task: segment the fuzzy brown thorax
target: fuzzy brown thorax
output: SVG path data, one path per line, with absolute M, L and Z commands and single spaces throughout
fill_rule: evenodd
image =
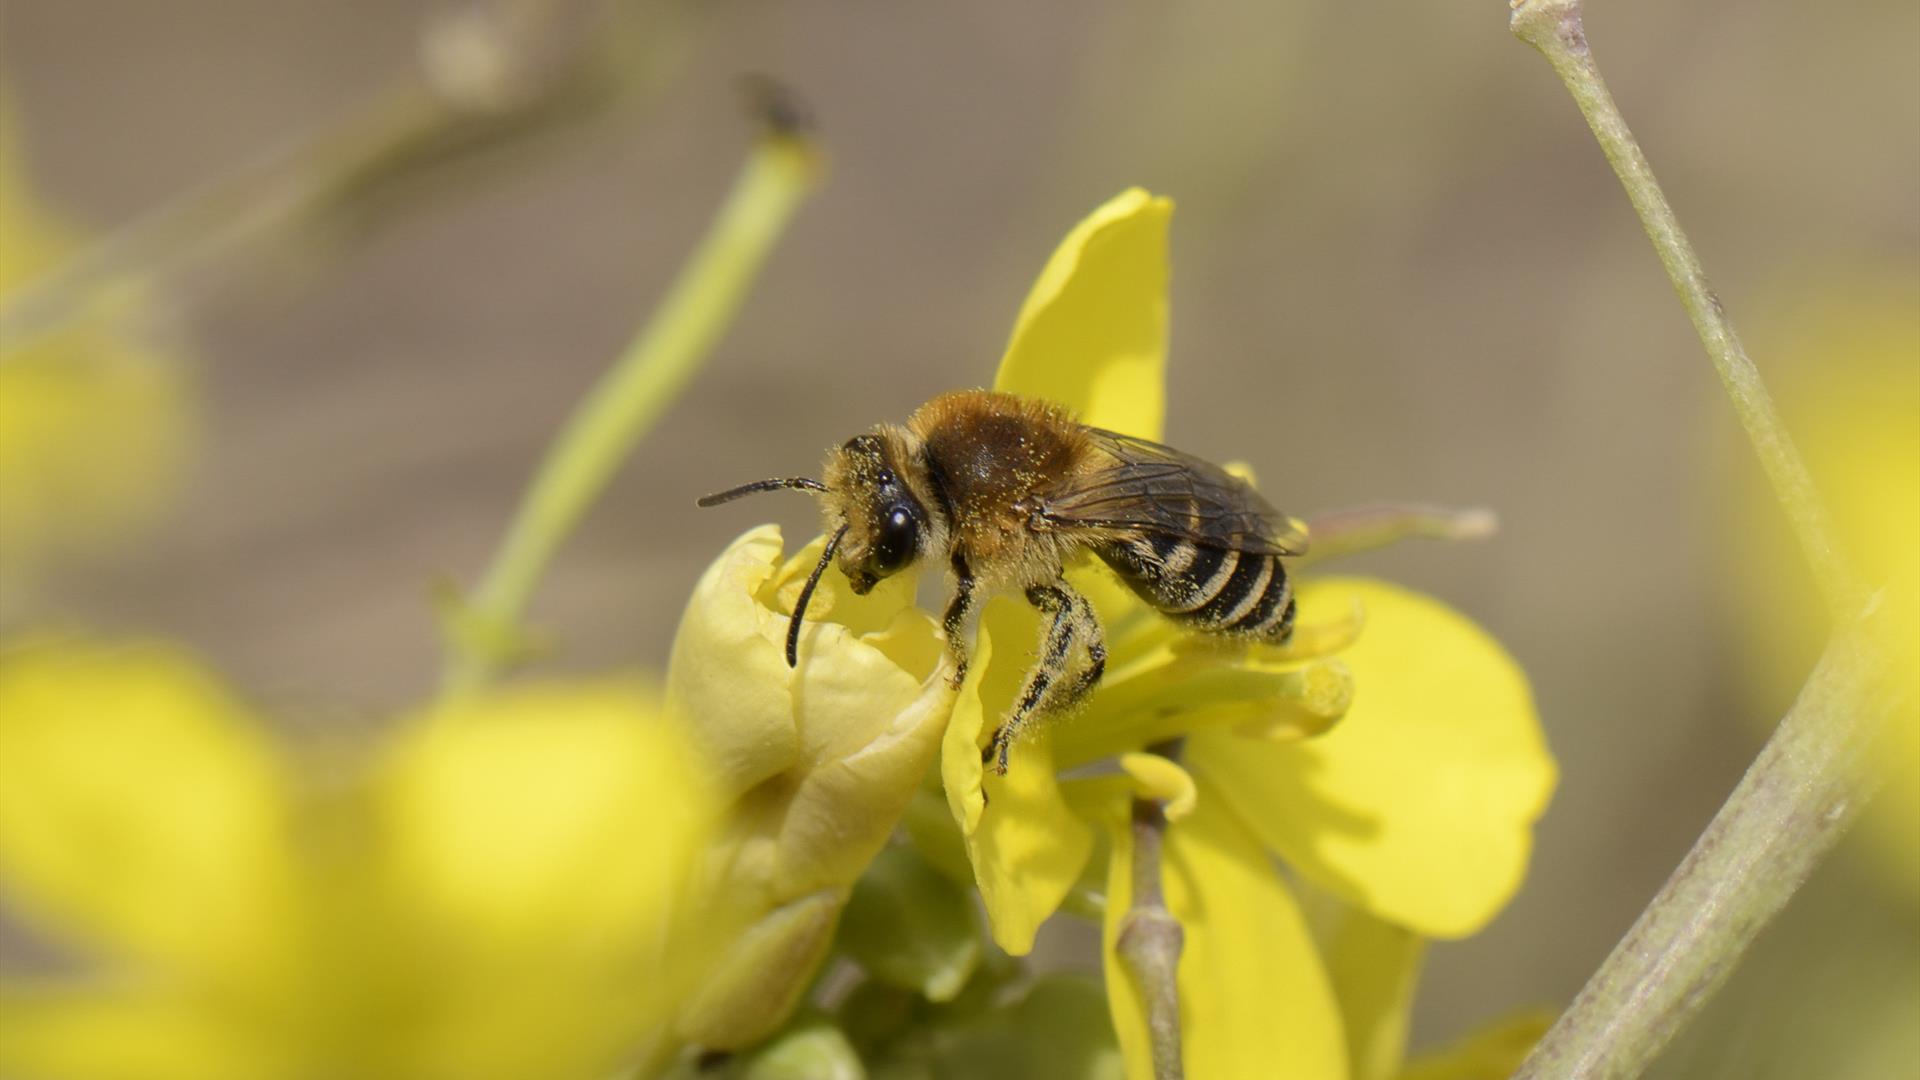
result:
M 986 584 L 1001 587 L 1044 583 L 1055 578 L 1068 551 L 1064 537 L 1036 527 L 1034 514 L 1048 491 L 1070 483 L 1091 456 L 1082 430 L 1067 410 L 1049 403 L 996 392 L 975 390 L 950 393 L 932 399 L 913 414 L 906 425 L 909 436 L 922 444 L 926 469 L 952 530 L 948 542 L 967 557 Z

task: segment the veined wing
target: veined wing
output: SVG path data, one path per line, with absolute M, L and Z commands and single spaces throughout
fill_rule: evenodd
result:
M 1085 472 L 1069 486 L 1048 494 L 1038 512 L 1042 519 L 1060 527 L 1150 532 L 1181 537 L 1211 546 L 1255 554 L 1295 556 L 1307 551 L 1308 540 L 1304 525 L 1273 508 L 1251 485 L 1210 463 L 1160 444 L 1096 428 L 1085 428 L 1097 450 L 1108 461 Z

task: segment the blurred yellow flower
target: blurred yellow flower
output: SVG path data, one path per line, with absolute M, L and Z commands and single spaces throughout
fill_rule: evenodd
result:
M 140 342 L 126 325 L 136 305 L 125 297 L 86 306 L 76 318 L 44 332 L 8 335 L 0 344 L 0 592 L 11 591 L 50 559 L 113 544 L 148 522 L 172 494 L 192 441 L 191 391 L 177 358 L 161 355 Z M 0 109 L 0 305 L 32 278 L 52 268 L 74 243 L 67 229 L 40 209 L 30 195 L 8 116 Z
M 695 742 L 718 771 L 720 794 L 732 811 L 728 828 L 704 858 L 702 877 L 733 925 L 747 927 L 721 954 L 681 1014 L 679 1031 L 689 1042 L 707 1049 L 740 1049 L 772 1033 L 790 1013 L 830 947 L 836 922 L 856 880 L 882 848 L 934 758 L 952 701 L 949 663 L 932 619 L 914 607 L 914 575 L 901 574 L 859 597 L 839 574 L 823 576 L 809 606 L 796 668 L 789 668 L 783 655 L 790 611 L 822 544 L 819 539 L 784 561 L 779 530 L 768 525 L 743 534 L 716 560 L 695 588 L 675 639 L 668 674 L 668 701 L 689 720 Z
M 0 1074 L 61 1080 L 264 1080 L 326 1076 L 449 1080 L 598 1077 L 656 1056 L 702 939 L 690 931 L 690 868 L 712 828 L 713 801 L 697 759 L 648 694 L 617 683 L 541 686 L 447 703 L 410 718 L 392 741 L 327 785 L 296 768 L 251 712 L 192 658 L 169 648 L 42 640 L 7 649 L 0 667 L 0 883 L 11 908 L 36 929 L 79 950 L 87 971 L 68 977 L 10 975 L 0 1003 Z
M 1866 275 L 1838 286 L 1811 287 L 1773 306 L 1772 327 L 1755 340 L 1777 363 L 1779 377 L 1772 381 L 1786 420 L 1833 517 L 1843 547 L 1873 587 L 1884 589 L 1882 625 L 1906 705 L 1889 731 L 1886 784 L 1864 817 L 1864 827 L 1889 878 L 1913 898 L 1920 898 L 1920 280 L 1908 271 L 1890 275 Z M 1754 657 L 1754 680 L 1773 702 L 1780 702 L 1802 679 L 1832 629 L 1809 587 L 1799 554 L 1784 540 L 1785 530 L 1771 501 L 1757 491 L 1739 516 L 1735 550 L 1742 573 L 1737 597 L 1742 633 Z
M 1270 854 L 1330 893 L 1386 921 L 1434 938 L 1470 935 L 1494 915 L 1518 887 L 1530 848 L 1531 825 L 1543 810 L 1555 778 L 1523 673 L 1485 632 L 1436 602 L 1384 583 L 1337 578 L 1301 584 L 1302 628 L 1284 650 L 1193 639 L 1094 568 L 1069 571 L 1108 627 L 1109 675 L 1087 706 L 1021 747 L 1016 767 L 1003 777 L 983 773 L 979 751 L 1011 706 L 1039 620 L 1029 608 L 1004 599 L 989 605 L 945 741 L 942 776 L 998 941 L 1017 955 L 1081 877 L 1093 848 L 1092 821 L 1108 822 L 1108 987 L 1130 1076 L 1151 1076 L 1144 1010 L 1111 950 L 1126 907 L 1130 837 L 1124 808 L 1132 785 L 1103 778 L 1059 783 L 1054 772 L 1185 734 L 1188 782 L 1154 781 L 1163 788 L 1192 787 L 1195 808 L 1168 828 L 1164 867 L 1168 906 L 1188 932 L 1179 972 L 1184 1052 L 1192 1075 L 1345 1077 L 1348 1057 L 1338 1006 L 1320 957 Z M 1168 201 L 1135 189 L 1107 203 L 1072 232 L 1044 270 L 1018 321 L 994 386 L 1066 405 L 1091 425 L 1158 440 L 1164 400 Z M 1005 642 L 1017 643 L 1017 664 L 992 659 Z

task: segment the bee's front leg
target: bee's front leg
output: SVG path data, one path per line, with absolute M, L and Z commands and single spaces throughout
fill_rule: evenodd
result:
M 954 670 L 950 680 L 951 687 L 957 690 L 963 683 L 969 664 L 968 646 L 963 636 L 964 625 L 973 605 L 976 581 L 962 552 L 954 550 L 951 563 L 955 578 L 955 588 L 942 619 L 947 648 L 954 664 Z
M 1061 579 L 1053 584 L 1029 588 L 1026 594 L 1030 603 L 1053 618 L 1045 637 L 1040 659 L 1028 676 L 1023 690 L 1012 711 L 995 733 L 983 756 L 983 762 L 991 765 L 997 774 L 1006 775 L 1011 744 L 1066 671 L 1068 660 L 1086 622 L 1091 620 L 1091 608 L 1084 599 Z M 1098 650 L 1099 664 L 1104 667 L 1104 646 Z M 1079 690 L 1075 686 L 1073 696 L 1077 698 Z

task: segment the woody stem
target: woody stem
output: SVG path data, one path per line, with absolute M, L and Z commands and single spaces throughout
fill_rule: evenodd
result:
M 1120 927 L 1116 949 L 1140 988 L 1146 1004 L 1155 1080 L 1183 1080 L 1180 1021 L 1176 970 L 1185 939 L 1182 928 L 1165 905 L 1161 882 L 1162 848 L 1167 821 L 1160 801 L 1135 797 L 1131 808 L 1133 849 L 1131 867 L 1131 905 Z M 1151 746 L 1150 751 L 1171 758 L 1179 755 L 1180 739 Z
M 1902 703 L 1886 678 L 1890 659 L 1881 643 L 1879 597 L 1868 597 L 1839 549 L 1822 501 L 1676 217 L 1603 81 L 1585 36 L 1579 0 L 1513 0 L 1513 32 L 1543 54 L 1573 96 L 1639 216 L 1710 358 L 1835 616 L 1836 633 L 1797 701 L 1691 851 L 1517 1073 L 1522 1079 L 1637 1077 L 1715 992 L 1757 936 L 1832 849 L 1874 789 L 1873 745 Z

